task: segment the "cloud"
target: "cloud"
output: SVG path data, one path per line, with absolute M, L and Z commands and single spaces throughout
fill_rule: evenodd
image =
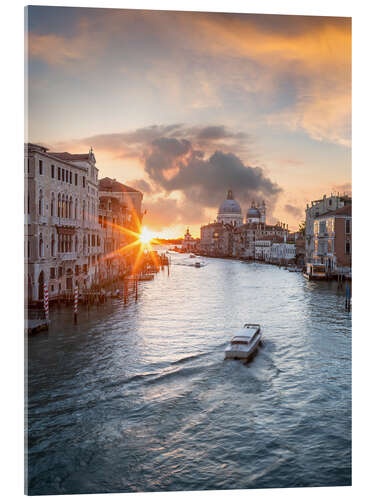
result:
M 206 209 L 216 210 L 225 197 L 228 189 L 232 189 L 236 198 L 243 206 L 244 212 L 253 200 L 266 199 L 270 216 L 282 188 L 268 177 L 263 168 L 256 164 L 250 165 L 242 160 L 234 151 L 240 150 L 248 139 L 248 135 L 221 125 L 188 127 L 182 124 L 171 125 L 156 125 L 122 133 L 112 134 L 102 134 L 77 140 L 73 149 L 93 147 L 95 152 L 102 151 L 111 153 L 114 158 L 124 158 L 131 154 L 136 156 L 145 173 L 145 178 L 126 182 L 145 193 L 145 206 L 149 206 L 150 218 L 160 226 L 169 222 L 185 221 L 193 225 L 193 219 L 202 223 Z M 73 150 L 68 144 L 60 144 L 64 150 Z M 60 150 L 59 145 L 54 145 L 53 150 Z M 221 142 L 222 138 L 227 140 L 226 145 Z M 247 156 L 252 156 L 248 149 Z M 162 216 L 164 209 L 168 212 Z M 162 193 L 162 197 L 154 197 Z
M 303 216 L 303 212 L 301 208 L 299 207 L 294 206 L 290 204 L 285 204 L 284 208 L 286 212 L 287 212 L 293 216 L 296 217 L 301 217 Z
M 218 150 L 207 157 L 203 151 L 195 149 L 189 141 L 176 139 L 172 142 L 159 140 L 153 142 L 145 157 L 145 171 L 153 182 L 161 189 L 169 193 L 181 191 L 187 199 L 203 207 L 217 207 L 225 196 L 226 190 L 230 187 L 234 192 L 237 199 L 248 205 L 251 199 L 265 198 L 270 201 L 275 200 L 281 191 L 280 187 L 265 176 L 263 169 L 245 165 L 238 156 L 232 153 L 225 153 Z M 165 175 L 167 171 L 173 175 Z
M 132 187 L 139 190 L 143 193 L 149 194 L 154 192 L 154 190 L 152 186 L 146 181 L 143 179 L 136 179 L 138 180 L 133 180 L 131 181 Z

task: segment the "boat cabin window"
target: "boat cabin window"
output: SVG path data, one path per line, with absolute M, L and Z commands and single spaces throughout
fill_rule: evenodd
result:
M 247 341 L 241 340 L 232 340 L 232 345 L 239 344 L 243 345 L 247 345 L 248 343 Z

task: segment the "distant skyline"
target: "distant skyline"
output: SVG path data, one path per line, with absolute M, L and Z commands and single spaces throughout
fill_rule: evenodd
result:
M 351 18 L 180 12 L 54 7 L 28 7 L 29 141 L 43 144 L 54 150 L 84 152 L 93 147 L 101 177 L 109 176 L 144 191 L 145 225 L 164 237 L 178 237 L 189 226 L 193 235 L 198 237 L 200 225 L 216 218 L 217 209 L 230 186 L 241 205 L 244 217 L 252 200 L 266 200 L 270 222 L 282 220 L 295 230 L 303 218 L 306 203 L 334 191 L 351 191 Z

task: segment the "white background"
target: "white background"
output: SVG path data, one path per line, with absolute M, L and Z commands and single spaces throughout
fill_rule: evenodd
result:
M 353 486 L 344 488 L 319 488 L 168 493 L 122 494 L 125 499 L 211 499 L 218 498 L 245 499 L 302 499 L 328 498 L 344 500 L 348 498 L 373 498 L 375 489 L 374 394 L 374 379 L 373 360 L 375 328 L 372 312 L 375 308 L 374 209 L 374 148 L 375 90 L 374 67 L 375 62 L 374 11 L 372 3 L 364 0 L 348 1 L 319 0 L 279 1 L 194 0 L 177 2 L 161 0 L 140 1 L 64 1 L 56 2 L 40 0 L 29 4 L 102 7 L 221 11 L 234 12 L 344 16 L 353 17 L 353 157 L 354 233 L 353 250 L 354 254 L 353 313 Z M 0 492 L 3 499 L 23 498 L 23 384 L 23 361 L 24 357 L 23 338 L 23 196 L 24 88 L 23 78 L 24 36 L 24 2 L 20 0 L 2 2 L 1 17 L 1 120 L 1 212 L 2 216 L 0 273 L 1 313 L 0 321 L 2 338 L 0 371 L 1 389 L 1 435 Z M 108 495 L 81 495 L 68 498 L 109 499 Z

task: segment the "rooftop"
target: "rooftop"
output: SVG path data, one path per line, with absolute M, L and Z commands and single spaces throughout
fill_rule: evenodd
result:
M 136 192 L 140 193 L 140 191 L 136 189 L 126 185 L 119 182 L 115 179 L 112 179 L 108 177 L 99 180 L 99 190 L 101 191 L 114 192 Z
M 348 216 L 352 216 L 352 206 L 350 205 L 348 205 L 333 211 L 329 211 L 322 214 L 316 217 L 316 219 L 317 219 L 328 216 L 334 216 L 341 215 Z

